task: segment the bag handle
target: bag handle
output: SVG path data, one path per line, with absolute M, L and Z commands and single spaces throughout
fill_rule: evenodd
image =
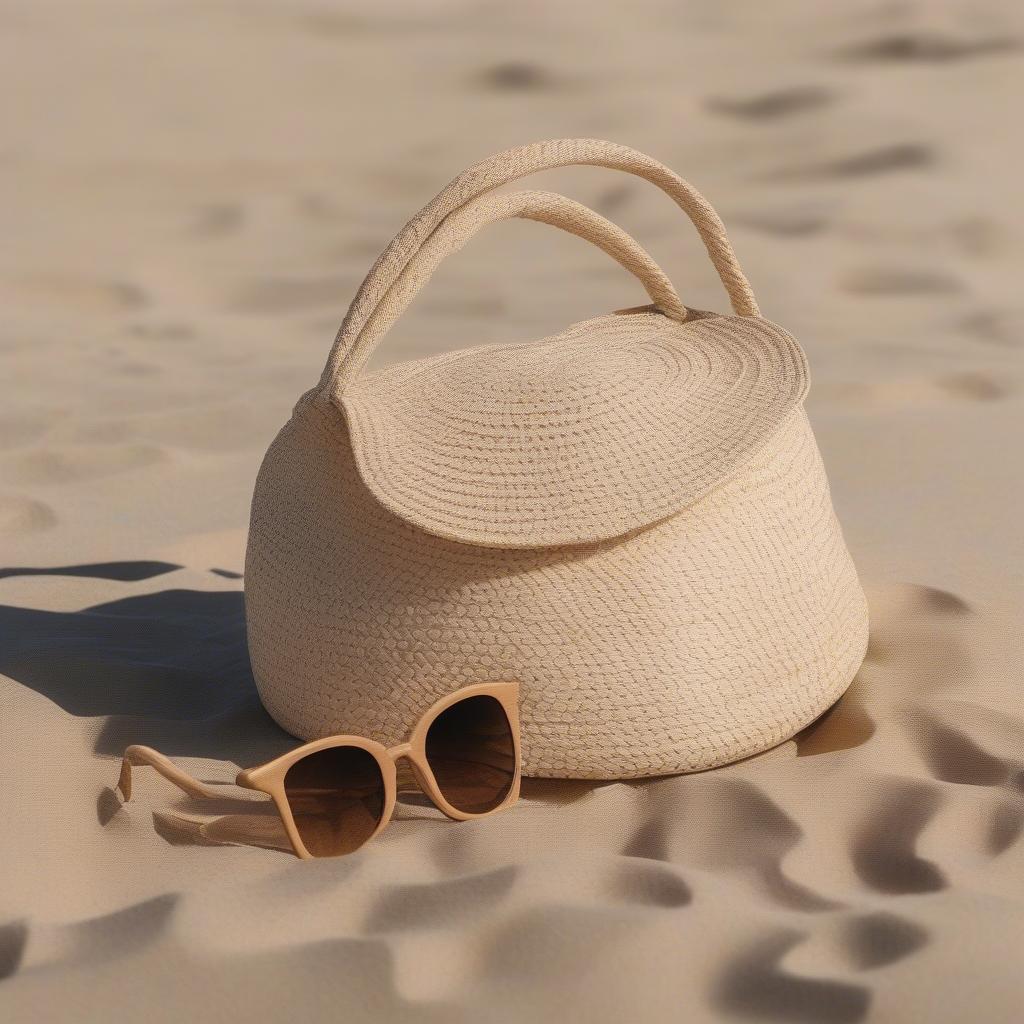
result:
M 345 349 L 340 363 L 334 371 L 329 362 L 324 381 L 338 395 L 356 378 L 380 340 L 408 306 L 446 257 L 460 250 L 482 228 L 497 221 L 518 217 L 537 221 L 558 227 L 595 244 L 639 279 L 656 307 L 672 319 L 683 321 L 689 314 L 668 278 L 651 256 L 625 231 L 585 206 L 556 193 L 536 191 L 522 191 L 513 193 L 491 194 L 469 201 L 447 216 L 418 249 L 367 319 L 361 332 Z
M 665 165 L 632 148 L 598 139 L 559 139 L 513 148 L 481 161 L 457 176 L 394 237 L 363 280 L 338 332 L 322 378 L 323 385 L 334 379 L 348 351 L 376 308 L 420 246 L 451 212 L 477 197 L 536 171 L 572 165 L 591 165 L 627 171 L 654 183 L 669 195 L 690 218 L 697 229 L 731 301 L 733 312 L 743 316 L 760 316 L 755 296 L 739 265 L 720 218 L 707 200 L 692 186 Z

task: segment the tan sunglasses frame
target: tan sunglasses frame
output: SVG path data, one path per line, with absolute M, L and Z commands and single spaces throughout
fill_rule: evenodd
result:
M 289 768 L 304 757 L 325 749 L 341 746 L 357 747 L 371 754 L 379 766 L 384 783 L 385 797 L 380 822 L 366 842 L 377 836 L 391 820 L 397 797 L 397 762 L 403 758 L 408 761 L 418 785 L 437 807 L 451 819 L 462 821 L 489 816 L 512 805 L 519 797 L 521 781 L 521 758 L 519 729 L 518 682 L 497 682 L 466 686 L 438 700 L 421 717 L 404 743 L 388 748 L 373 740 L 353 735 L 337 735 L 310 742 L 265 764 L 241 771 L 234 782 L 239 786 L 265 793 L 272 798 L 294 851 L 301 859 L 318 859 L 307 850 L 301 839 L 285 792 L 284 781 Z M 491 696 L 500 703 L 511 727 L 515 759 L 515 773 L 509 793 L 500 805 L 481 813 L 465 812 L 451 805 L 442 795 L 426 756 L 426 740 L 429 729 L 439 714 L 455 704 L 474 696 Z M 132 798 L 131 765 L 148 765 L 192 797 L 223 799 L 223 788 L 210 786 L 195 779 L 154 748 L 133 744 L 125 750 L 118 786 L 126 802 Z

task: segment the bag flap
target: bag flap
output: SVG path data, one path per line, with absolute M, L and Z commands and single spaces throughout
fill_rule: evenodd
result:
M 358 379 L 333 399 L 347 418 L 357 467 L 364 483 L 382 505 L 416 527 L 441 537 L 482 546 L 525 548 L 588 543 L 616 537 L 661 520 L 704 496 L 754 455 L 806 395 L 809 379 L 805 353 L 787 332 L 763 318 L 701 314 L 681 323 L 647 309 L 598 317 L 539 342 L 479 347 L 401 364 Z

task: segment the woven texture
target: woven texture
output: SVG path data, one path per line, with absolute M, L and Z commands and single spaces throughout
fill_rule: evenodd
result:
M 496 547 L 533 547 L 608 539 L 667 517 L 707 493 L 770 437 L 806 394 L 807 371 L 803 353 L 788 334 L 761 318 L 707 317 L 680 324 L 657 312 L 607 316 L 579 324 L 555 337 L 531 344 L 488 347 L 412 362 L 355 382 L 340 399 L 352 431 L 352 442 L 362 480 L 382 504 L 410 522 L 438 536 Z
M 524 769 L 527 774 L 572 777 L 628 777 L 701 769 L 756 753 L 784 739 L 815 718 L 841 695 L 861 662 L 866 641 L 865 603 L 830 504 L 823 469 L 805 415 L 799 409 L 743 473 L 675 516 L 634 535 L 593 545 L 522 550 L 475 547 L 430 535 L 384 509 L 361 482 L 341 415 L 307 400 L 273 444 L 258 480 L 247 569 L 246 596 L 253 667 L 264 704 L 283 728 L 304 739 L 351 731 L 394 744 L 432 701 L 460 685 L 510 677 L 520 679 Z
M 603 156 L 591 139 L 525 148 L 456 180 L 396 237 L 359 291 L 319 386 L 304 396 L 266 455 L 255 489 L 246 570 L 246 605 L 253 670 L 264 705 L 283 727 L 305 740 L 348 731 L 396 744 L 432 701 L 462 685 L 512 678 L 520 681 L 524 773 L 566 777 L 634 777 L 704 769 L 756 753 L 787 738 L 826 710 L 844 692 L 861 662 L 867 642 L 867 607 L 831 505 L 825 474 L 803 406 L 809 379 L 804 353 L 783 329 L 761 318 L 711 208 L 676 176 L 658 179 L 695 218 L 740 316 L 688 311 L 656 264 L 628 235 L 584 207 L 551 193 L 486 194 L 525 167 L 583 153 L 593 162 L 649 171 L 654 162 L 612 144 Z M 538 343 L 486 347 L 420 360 L 363 377 L 359 374 L 374 346 L 443 259 L 484 225 L 510 215 L 540 220 L 592 240 L 642 280 L 654 304 L 650 309 L 600 316 Z

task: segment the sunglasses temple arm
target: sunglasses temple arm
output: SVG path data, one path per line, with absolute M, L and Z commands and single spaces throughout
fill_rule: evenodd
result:
M 141 745 L 132 745 L 127 748 L 123 757 L 118 786 L 126 802 L 132 798 L 131 771 L 132 765 L 146 765 L 155 769 L 159 774 L 189 795 L 198 798 L 219 798 L 224 794 L 212 787 L 206 785 L 182 770 L 164 755 L 152 748 Z

